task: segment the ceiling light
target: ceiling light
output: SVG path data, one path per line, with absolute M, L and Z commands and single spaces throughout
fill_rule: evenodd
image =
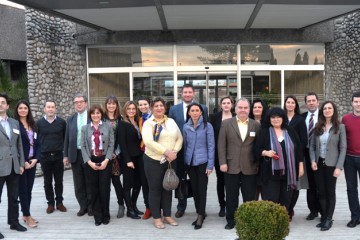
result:
M 105 5 L 110 3 L 110 1 L 98 1 L 98 4 Z

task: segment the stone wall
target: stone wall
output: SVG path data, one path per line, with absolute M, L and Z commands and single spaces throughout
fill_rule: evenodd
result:
M 351 97 L 354 91 L 360 91 L 360 11 L 356 12 L 334 20 L 334 35 L 334 42 L 325 44 L 326 57 L 325 72 L 325 93 L 326 99 L 334 101 L 339 107 L 340 116 L 350 111 L 351 111 Z
M 27 56 L 28 84 L 29 100 L 35 117 L 38 118 L 43 115 L 43 107 L 46 100 L 51 99 L 56 101 L 58 107 L 57 111 L 58 115 L 65 118 L 71 114 L 74 110 L 72 102 L 76 92 L 87 93 L 86 69 L 86 50 L 85 46 L 79 46 L 73 36 L 76 31 L 76 24 L 72 22 L 56 17 L 48 15 L 42 12 L 27 8 L 25 13 Z

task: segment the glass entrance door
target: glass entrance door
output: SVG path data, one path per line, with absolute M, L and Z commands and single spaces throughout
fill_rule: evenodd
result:
M 178 75 L 177 85 L 178 87 L 178 102 L 181 102 L 181 89 L 184 84 L 193 84 L 196 94 L 195 100 L 198 102 L 207 106 L 209 110 L 209 114 L 211 114 L 221 110 L 220 107 L 220 99 L 225 96 L 229 95 L 236 99 L 237 95 L 237 81 L 236 72 L 214 72 L 207 71 L 203 72 L 179 72 Z

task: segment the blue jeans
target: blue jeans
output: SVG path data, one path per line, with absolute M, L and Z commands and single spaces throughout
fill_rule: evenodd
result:
M 360 157 L 350 156 L 351 155 L 346 155 L 344 166 L 345 177 L 346 181 L 347 187 L 348 202 L 351 214 L 351 219 L 354 220 L 360 220 L 360 209 L 358 193 L 358 173 L 360 176 Z

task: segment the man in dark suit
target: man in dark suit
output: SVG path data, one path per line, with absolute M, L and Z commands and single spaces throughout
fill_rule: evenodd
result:
M 9 99 L 6 94 L 0 94 L 0 165 L 0 199 L 5 181 L 7 186 L 8 206 L 8 219 L 7 221 L 10 226 L 10 229 L 20 231 L 26 231 L 26 228 L 19 224 L 19 206 L 17 201 L 19 194 L 19 182 L 20 176 L 24 171 L 24 166 L 25 162 L 21 138 L 20 131 L 19 122 L 7 116 L 7 110 L 10 108 L 8 103 Z M 0 239 L 5 238 L 0 232 Z
M 186 119 L 187 107 L 190 104 L 194 101 L 195 93 L 194 87 L 190 84 L 184 84 L 181 92 L 182 96 L 182 101 L 184 102 L 178 104 L 171 107 L 169 111 L 169 117 L 174 119 L 179 128 L 182 133 L 183 131 L 183 127 L 185 123 Z M 177 155 L 176 166 L 176 172 L 179 177 L 184 177 L 185 171 L 184 158 L 183 154 L 183 150 L 180 150 Z M 180 200 L 178 200 L 177 211 L 175 214 L 175 217 L 179 218 L 183 216 L 185 212 L 187 205 L 187 198 Z M 204 115 L 208 118 L 208 111 L 206 106 L 201 105 L 204 111 Z
M 67 123 L 65 136 L 64 147 L 64 158 L 63 160 L 65 165 L 71 164 L 73 175 L 73 179 L 74 185 L 75 195 L 80 207 L 80 209 L 77 214 L 77 216 L 82 216 L 89 211 L 89 215 L 92 215 L 92 211 L 90 205 L 90 196 L 89 187 L 87 181 L 85 167 L 81 152 L 81 128 L 85 125 L 90 122 L 87 116 L 87 97 L 83 94 L 79 93 L 74 96 L 74 105 L 76 113 L 71 116 L 67 119 Z
M 309 187 L 307 191 L 307 204 L 310 211 L 309 215 L 306 218 L 306 220 L 312 220 L 319 216 L 320 210 L 320 204 L 318 199 L 315 180 L 314 176 L 314 172 L 311 168 L 311 162 L 309 152 L 309 144 L 311 140 L 313 130 L 318 120 L 318 116 L 319 110 L 318 111 L 319 104 L 319 100 L 317 94 L 313 92 L 308 92 L 310 93 L 306 94 L 304 99 L 308 110 L 309 111 L 302 114 L 305 119 L 308 137 L 308 141 L 307 148 L 304 152 L 305 163 L 308 180 Z
M 254 150 L 255 140 L 260 131 L 260 124 L 254 120 L 249 118 L 250 104 L 246 98 L 241 98 L 237 101 L 235 109 L 237 115 L 232 118 L 224 120 L 222 123 L 218 138 L 218 153 L 220 168 L 221 171 L 225 173 L 226 203 L 226 214 L 227 224 L 224 229 L 231 229 L 235 227 L 234 214 L 239 204 L 239 189 L 241 188 L 243 198 L 243 202 L 255 200 L 255 195 L 257 183 L 258 162 L 255 158 Z

